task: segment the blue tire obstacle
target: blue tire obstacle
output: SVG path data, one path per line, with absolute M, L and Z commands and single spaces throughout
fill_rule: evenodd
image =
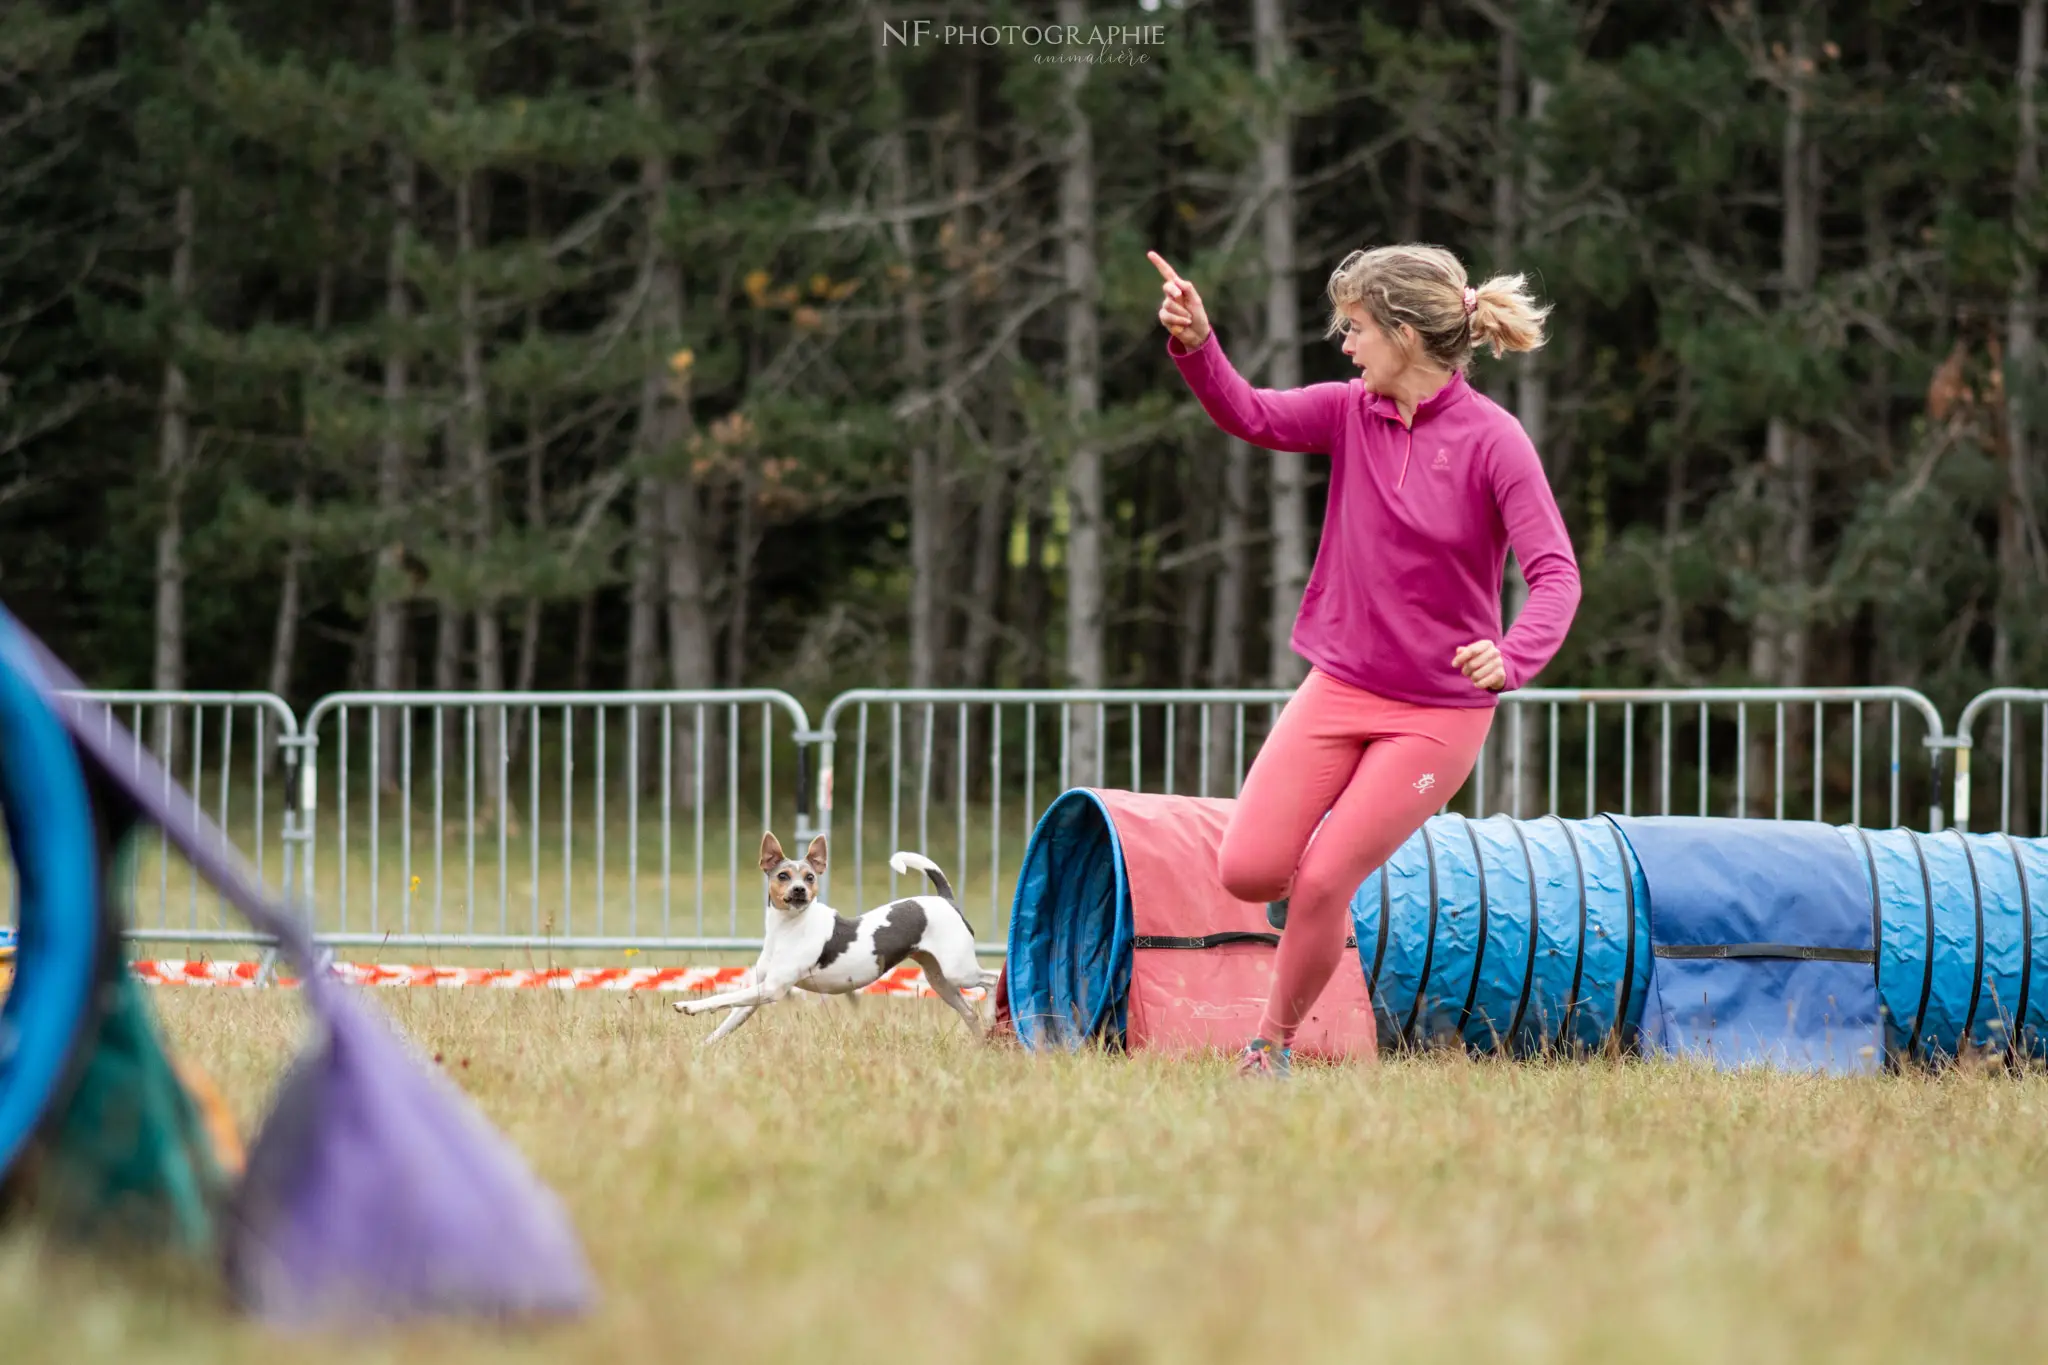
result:
M 2034 987 L 2048 940 L 2033 903 L 2048 882 L 2048 840 L 1712 818 L 1471 819 L 1448 814 L 1431 819 L 1353 897 L 1357 979 L 1370 992 L 1372 1027 L 1348 1033 L 1383 1050 L 1449 1045 L 1519 1056 L 1612 1048 L 1851 1072 L 1899 1062 L 1938 1063 L 1974 1049 L 2048 1059 L 2048 991 Z M 1255 1018 L 1264 967 L 1278 940 L 1257 908 L 1233 900 L 1215 883 L 1215 853 L 1230 802 L 1076 790 L 1056 799 L 1035 830 L 1018 883 L 1002 997 L 1003 1011 L 1026 1046 L 1071 1046 L 1093 1038 L 1128 1048 L 1235 1045 Z M 1215 1020 L 1215 1028 L 1161 1028 L 1161 1009 L 1133 1009 L 1160 971 L 1171 973 L 1174 1016 Z M 1171 965 L 1149 946 L 1257 960 L 1221 974 Z

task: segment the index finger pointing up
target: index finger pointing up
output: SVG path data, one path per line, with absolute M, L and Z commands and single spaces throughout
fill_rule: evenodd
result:
M 1167 282 L 1179 284 L 1185 283 L 1175 270 L 1155 251 L 1147 250 L 1147 258 L 1155 267 Z

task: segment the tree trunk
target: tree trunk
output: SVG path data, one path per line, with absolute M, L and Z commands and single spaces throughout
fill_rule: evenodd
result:
M 648 690 L 654 688 L 660 665 L 659 606 L 665 504 L 661 481 L 647 474 L 636 479 L 628 601 L 626 687 L 630 690 Z M 639 455 L 645 459 L 652 447 L 652 431 L 641 436 Z M 640 411 L 643 418 L 651 417 L 644 394 Z
M 296 483 L 291 506 L 286 548 L 282 568 L 279 604 L 274 626 L 267 686 L 272 695 L 283 696 L 288 694 L 294 669 L 298 628 L 302 611 L 301 579 L 307 552 L 303 527 L 310 514 L 310 496 L 304 475 Z
M 1519 706 L 1506 716 L 1500 743 L 1488 746 L 1500 752 L 1504 779 L 1496 785 L 1505 809 L 1518 816 L 1535 817 L 1540 793 L 1545 793 L 1541 728 L 1522 715 L 1519 751 L 1513 739 Z M 1527 119 L 1533 135 L 1530 154 L 1521 164 L 1520 183 L 1511 195 L 1515 205 L 1514 241 L 1525 248 L 1533 244 L 1541 231 L 1540 218 L 1548 184 L 1540 130 L 1552 92 L 1551 82 L 1530 71 L 1527 88 Z M 1549 388 L 1541 351 L 1521 355 L 1515 363 L 1514 390 L 1516 416 L 1541 459 L 1547 461 Z M 1504 624 L 1511 625 L 1527 602 L 1529 589 L 1517 557 L 1509 555 Z M 1504 255 L 1496 266 L 1503 271 L 1516 268 L 1511 256 Z
M 1518 27 L 1520 6 L 1512 6 L 1504 17 L 1510 22 L 1497 33 L 1495 129 L 1497 159 L 1492 189 L 1493 226 L 1491 271 L 1497 272 L 1507 269 L 1524 235 L 1514 146 L 1523 98 L 1521 63 L 1522 38 Z M 1480 375 L 1481 386 L 1498 402 L 1507 405 L 1510 401 L 1511 378 L 1497 366 Z
M 642 381 L 636 428 L 636 456 L 643 468 L 636 484 L 630 578 L 626 684 L 629 691 L 654 689 L 660 666 L 660 627 L 668 502 L 664 476 L 658 478 L 650 462 L 675 459 L 679 453 L 666 447 L 668 433 L 660 418 L 668 376 L 663 373 L 660 325 L 653 299 L 663 255 L 657 229 L 669 182 L 665 158 L 650 154 L 642 159 L 639 182 L 648 202 L 636 288 L 642 292 L 646 372 Z M 653 47 L 644 7 L 635 11 L 632 56 L 636 105 L 646 112 L 658 107 Z
M 452 598 L 444 596 L 437 602 L 436 635 L 436 648 L 434 668 L 434 690 L 442 692 L 454 692 L 461 687 L 461 667 L 464 651 L 463 638 L 467 624 L 466 615 Z
M 941 679 L 962 686 L 975 686 L 989 635 L 982 622 L 994 609 L 1006 479 L 995 455 L 985 444 L 976 450 L 968 425 L 954 417 L 943 425 L 942 463 L 953 491 L 946 498 L 946 529 L 941 582 L 953 583 L 960 575 L 963 548 L 968 593 L 952 592 L 940 610 L 948 624 L 945 643 L 960 642 L 949 666 L 940 667 Z M 953 203 L 944 228 L 950 289 L 945 312 L 945 343 L 940 372 L 955 375 L 967 365 L 973 348 L 977 295 L 973 289 L 978 258 L 972 202 L 980 187 L 978 62 L 963 61 L 958 120 L 951 125 L 947 159 Z M 974 538 L 960 547 L 956 530 L 972 524 Z
M 371 688 L 382 692 L 399 689 L 406 646 L 409 592 L 404 586 L 405 537 L 401 526 L 407 490 L 407 439 L 411 302 L 404 259 L 412 230 L 416 196 L 414 161 L 402 145 L 392 146 L 387 167 L 393 219 L 387 249 L 385 310 L 389 337 L 383 363 L 384 432 L 379 447 L 377 475 L 378 527 L 383 540 L 378 552 L 371 608 Z M 403 72 L 409 65 L 408 50 L 416 23 L 415 0 L 393 0 L 394 66 Z M 397 732 L 384 725 L 379 730 L 380 770 L 387 789 L 398 790 Z
M 2013 682 L 2014 635 L 2038 628 L 2038 591 L 2043 571 L 2039 522 L 2035 513 L 2031 450 L 2033 431 L 2027 406 L 2038 384 L 2036 359 L 2040 242 L 2033 240 L 2032 227 L 2041 178 L 2037 91 L 2043 61 L 2044 27 L 2048 27 L 2048 0 L 2027 0 L 2022 16 L 2016 79 L 2018 122 L 2012 189 L 2015 239 L 2013 280 L 2007 306 L 2005 357 L 2005 477 L 1999 512 L 1998 559 L 2003 610 L 1998 613 L 1994 639 L 1993 680 L 2001 686 Z
M 1005 454 L 1014 433 L 1014 404 L 999 402 L 992 426 L 992 447 L 984 452 L 986 461 L 975 513 L 970 593 L 964 605 L 965 623 L 959 678 L 963 686 L 986 687 L 994 685 L 998 626 L 1015 618 L 1004 615 L 1004 571 L 1011 549 L 1011 529 L 1016 518 L 1023 485 L 1010 468 Z M 1014 348 L 1006 348 L 1005 374 L 1010 373 L 1015 363 Z
M 675 461 L 690 438 L 689 374 L 668 364 L 683 339 L 680 270 L 663 242 L 660 229 L 668 205 L 670 172 L 665 153 L 653 150 L 641 158 L 640 181 L 646 215 L 642 230 L 640 276 L 646 290 L 642 336 L 645 365 L 637 422 L 643 458 Z M 694 478 L 686 464 L 658 478 L 661 559 L 660 586 L 667 631 L 669 685 L 677 690 L 702 690 L 713 686 L 715 659 L 704 585 L 702 511 Z M 636 109 L 651 122 L 662 118 L 655 65 L 657 53 L 645 4 L 633 14 L 632 65 Z M 696 798 L 695 713 L 679 713 L 672 734 L 672 784 L 687 808 Z M 718 753 L 709 712 L 704 735 L 712 757 Z
M 1301 386 L 1299 307 L 1296 289 L 1296 221 L 1291 165 L 1292 119 L 1281 105 L 1280 82 L 1292 55 L 1282 0 L 1253 0 L 1256 71 L 1272 102 L 1273 114 L 1258 129 L 1257 158 L 1264 269 L 1267 288 L 1265 313 L 1269 388 L 1289 389 Z M 1309 566 L 1306 456 L 1276 451 L 1268 456 L 1270 470 L 1271 590 L 1268 627 L 1268 679 L 1273 687 L 1293 687 L 1305 674 L 1304 664 L 1291 647 L 1292 627 L 1300 608 Z
M 1008 530 L 1014 512 L 1008 472 L 992 459 L 983 478 L 982 491 L 975 514 L 971 573 L 959 674 L 960 685 L 970 687 L 992 686 L 991 674 L 996 632 L 1002 559 L 1009 546 Z
M 525 465 L 525 528 L 529 537 L 538 540 L 546 531 L 543 419 L 538 402 L 529 396 L 526 414 L 527 437 Z M 520 629 L 520 642 L 512 690 L 530 693 L 535 687 L 543 604 L 538 592 L 530 590 L 523 601 Z M 529 710 L 521 707 L 512 717 L 508 768 L 516 768 L 522 758 Z M 528 223 L 526 232 L 530 240 L 541 240 L 543 229 L 538 181 L 530 177 L 527 186 Z M 529 307 L 526 320 L 526 339 L 531 343 L 539 338 L 540 324 L 537 307 Z
M 1664 686 L 1687 686 L 1691 673 L 1684 660 L 1683 606 L 1678 594 L 1675 563 L 1685 537 L 1689 446 L 1683 434 L 1674 437 L 1668 459 L 1658 569 L 1657 672 Z M 1686 418 L 1692 413 L 1690 377 L 1681 375 L 1676 410 L 1680 418 L 1675 425 L 1680 434 L 1689 428 Z
M 1222 491 L 1217 532 L 1219 559 L 1214 581 L 1207 676 L 1211 689 L 1233 689 L 1242 686 L 1246 630 L 1251 592 L 1250 550 L 1248 542 L 1254 449 L 1244 442 L 1226 435 Z M 1231 773 L 1235 753 L 1234 728 L 1236 707 L 1218 706 L 1211 710 L 1208 760 L 1209 786 L 1199 794 L 1235 796 L 1234 785 L 1224 776 Z
M 1045 643 L 1051 630 L 1050 583 L 1045 561 L 1051 530 L 1051 514 L 1047 505 L 1049 489 L 1043 478 L 1029 469 L 1021 477 L 1020 493 L 1026 500 L 1026 557 L 1019 594 L 1021 600 L 1019 648 L 1021 653 L 1020 671 L 1025 688 L 1042 689 L 1050 685 L 1050 659 Z
M 665 600 L 669 645 L 670 686 L 683 690 L 702 690 L 714 686 L 713 662 L 700 556 L 702 513 L 696 489 L 685 480 L 670 481 L 666 490 L 668 550 L 665 575 Z
M 267 689 L 274 695 L 285 696 L 291 686 L 302 607 L 302 575 L 307 554 L 305 529 L 311 506 L 307 475 L 302 468 L 296 479 L 287 530 L 278 610 L 274 625 Z M 313 325 L 314 338 L 324 342 L 331 323 L 335 285 L 335 266 L 324 260 L 317 272 Z M 275 735 L 261 757 L 267 767 L 275 752 Z M 305 436 L 312 441 L 310 411 L 306 419 Z
M 570 689 L 574 691 L 588 691 L 591 685 L 591 670 L 594 651 L 596 592 L 587 590 L 578 600 L 575 635 L 570 674 Z
M 190 473 L 189 391 L 180 351 L 188 328 L 182 315 L 174 324 L 161 392 L 158 474 L 165 506 L 156 544 L 153 686 L 157 691 L 179 691 L 185 687 L 182 510 L 184 488 Z M 194 192 L 188 184 L 176 190 L 173 214 L 174 241 L 169 282 L 173 306 L 181 313 L 192 305 L 194 240 L 196 232 Z M 158 756 L 167 766 L 172 762 L 173 716 L 167 707 L 159 712 Z
M 1808 629 L 1806 597 L 1812 532 L 1813 438 L 1783 414 L 1773 416 L 1767 425 L 1763 490 L 1770 544 L 1760 547 L 1758 561 L 1777 596 L 1753 621 L 1749 663 L 1752 675 L 1764 686 L 1800 686 L 1805 677 Z M 1812 46 L 1806 23 L 1813 6 L 1804 6 L 1792 23 L 1789 57 L 1782 65 L 1787 89 L 1782 151 L 1781 310 L 1792 312 L 1807 306 L 1817 280 L 1820 195 L 1819 144 L 1810 131 Z M 1771 813 L 1775 796 L 1774 736 L 1766 726 L 1751 741 L 1749 794 L 1753 813 Z M 1785 767 L 1788 778 L 1804 769 L 1797 756 L 1797 718 L 1804 708 L 1788 708 Z
M 462 395 L 457 434 L 464 477 L 469 486 L 469 542 L 477 563 L 488 564 L 494 552 L 497 526 L 496 485 L 489 450 L 488 395 L 484 376 L 482 327 L 473 263 L 481 230 L 477 178 L 464 175 L 456 185 L 458 351 Z M 497 595 L 487 573 L 476 598 L 474 683 L 479 692 L 504 691 L 502 626 Z M 499 729 L 506 719 L 501 708 L 485 708 L 475 719 L 480 732 L 476 743 L 487 820 L 511 820 L 504 763 L 506 752 Z
M 902 436 L 909 448 L 909 527 L 911 570 L 908 631 L 909 649 L 909 685 L 915 689 L 937 686 L 944 638 L 941 558 L 943 553 L 946 495 L 937 450 L 938 435 L 931 421 L 921 416 L 911 419 Z M 891 240 L 896 262 L 905 273 L 900 308 L 901 384 L 906 392 L 920 392 L 932 378 L 924 326 L 925 300 L 916 239 L 908 215 L 901 211 L 911 199 L 908 145 L 901 118 L 892 118 L 881 140 L 881 159 Z M 874 25 L 878 79 L 886 85 L 894 83 L 882 24 Z
M 724 678 L 726 687 L 744 688 L 748 657 L 750 585 L 760 537 L 756 519 L 757 481 L 753 462 L 743 459 L 736 478 L 730 587 L 726 624 Z
M 1068 524 L 1065 558 L 1067 598 L 1066 674 L 1069 687 L 1091 689 L 1104 687 L 1104 535 L 1101 455 L 1094 426 L 1100 405 L 1100 355 L 1092 132 L 1080 98 L 1089 67 L 1079 62 L 1062 67 L 1060 86 L 1061 122 L 1059 213 L 1065 307 L 1064 361 L 1068 395 L 1068 454 L 1065 488 Z M 1077 785 L 1098 782 L 1098 737 L 1092 724 L 1094 708 L 1074 707 L 1070 719 L 1070 780 Z M 1086 0 L 1058 0 L 1058 23 L 1085 30 L 1088 26 Z
M 1412 136 L 1406 140 L 1402 176 L 1402 198 L 1397 210 L 1395 231 L 1397 242 L 1414 243 L 1421 239 L 1421 217 L 1426 195 L 1425 173 L 1430 151 L 1421 138 Z M 1425 0 L 1415 30 L 1433 41 L 1440 41 L 1443 35 L 1439 0 Z

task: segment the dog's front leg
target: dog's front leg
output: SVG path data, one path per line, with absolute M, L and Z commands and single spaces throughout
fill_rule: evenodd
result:
M 709 1047 L 735 1031 L 757 1012 L 759 1006 L 744 1006 L 734 1008 L 712 1033 L 701 1042 L 700 1047 Z
M 754 1008 L 772 999 L 764 986 L 758 985 L 710 996 L 700 1000 L 677 1001 L 673 1007 L 680 1013 L 691 1015 L 722 1009 Z
M 678 1001 L 674 1007 L 679 1012 L 691 1015 L 722 1009 L 752 1008 L 784 1000 L 795 987 L 795 977 L 779 974 L 759 981 L 753 986 L 695 1001 Z

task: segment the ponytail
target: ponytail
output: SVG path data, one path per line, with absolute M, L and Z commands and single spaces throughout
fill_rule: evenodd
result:
M 1551 306 L 1537 303 L 1528 292 L 1526 276 L 1519 274 L 1493 276 L 1471 290 L 1472 304 L 1469 320 L 1471 337 L 1475 346 L 1486 346 L 1497 359 L 1505 352 L 1528 352 L 1541 348 L 1546 340 L 1543 325 Z

